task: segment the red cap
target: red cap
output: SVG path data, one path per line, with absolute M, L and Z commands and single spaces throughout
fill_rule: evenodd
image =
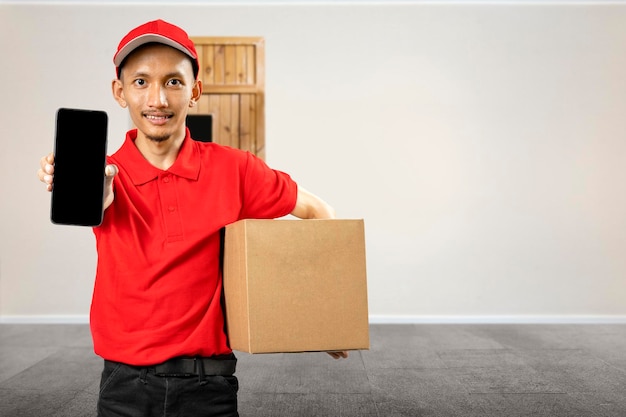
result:
M 153 42 L 164 44 L 174 48 L 182 52 L 191 57 L 195 66 L 194 70 L 199 69 L 198 56 L 194 44 L 184 30 L 179 27 L 159 19 L 145 23 L 130 31 L 121 41 L 113 60 L 116 67 L 116 73 L 119 78 L 119 67 L 122 62 L 133 50 L 142 45 Z

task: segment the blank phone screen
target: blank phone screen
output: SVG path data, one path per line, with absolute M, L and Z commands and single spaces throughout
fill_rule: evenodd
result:
M 53 223 L 58 224 L 89 226 L 97 226 L 102 222 L 104 185 L 106 160 L 107 131 L 108 119 L 106 112 L 100 111 L 61 108 L 57 112 L 55 146 L 54 177 L 51 206 L 51 219 Z

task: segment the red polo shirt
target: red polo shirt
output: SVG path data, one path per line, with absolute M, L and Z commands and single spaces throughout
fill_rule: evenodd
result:
M 129 132 L 123 145 L 107 162 L 118 166 L 119 172 L 114 181 L 115 200 L 105 213 L 102 225 L 93 229 L 97 240 L 98 262 L 91 311 L 91 328 L 96 353 L 106 359 L 134 365 L 156 364 L 177 356 L 209 356 L 231 353 L 224 330 L 224 320 L 221 302 L 222 286 L 220 263 L 220 230 L 226 225 L 244 218 L 276 218 L 290 213 L 296 205 L 297 186 L 287 174 L 271 169 L 262 161 L 250 153 L 211 143 L 203 143 L 190 140 L 188 132 L 174 165 L 166 171 L 160 170 L 146 161 L 134 144 L 137 134 L 135 130 Z

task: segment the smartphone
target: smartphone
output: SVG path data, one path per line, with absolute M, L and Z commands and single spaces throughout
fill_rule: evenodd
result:
M 54 151 L 54 178 L 51 201 L 51 221 L 55 224 L 87 226 L 98 226 L 102 223 L 106 159 L 108 116 L 104 111 L 63 108 L 57 110 L 56 121 L 56 129 Z

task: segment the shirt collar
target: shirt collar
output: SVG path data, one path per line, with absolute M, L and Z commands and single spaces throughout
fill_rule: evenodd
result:
M 139 151 L 135 145 L 135 141 L 137 137 L 137 128 L 127 132 L 125 140 L 122 146 L 117 153 L 117 156 L 123 164 L 125 169 L 128 173 L 131 180 L 135 185 L 141 185 L 153 180 L 163 173 L 167 172 L 174 175 L 192 180 L 198 180 L 200 169 L 200 157 L 198 148 L 196 143 L 191 139 L 189 129 L 186 129 L 186 135 L 178 155 L 174 163 L 168 170 L 164 171 L 150 164 Z

